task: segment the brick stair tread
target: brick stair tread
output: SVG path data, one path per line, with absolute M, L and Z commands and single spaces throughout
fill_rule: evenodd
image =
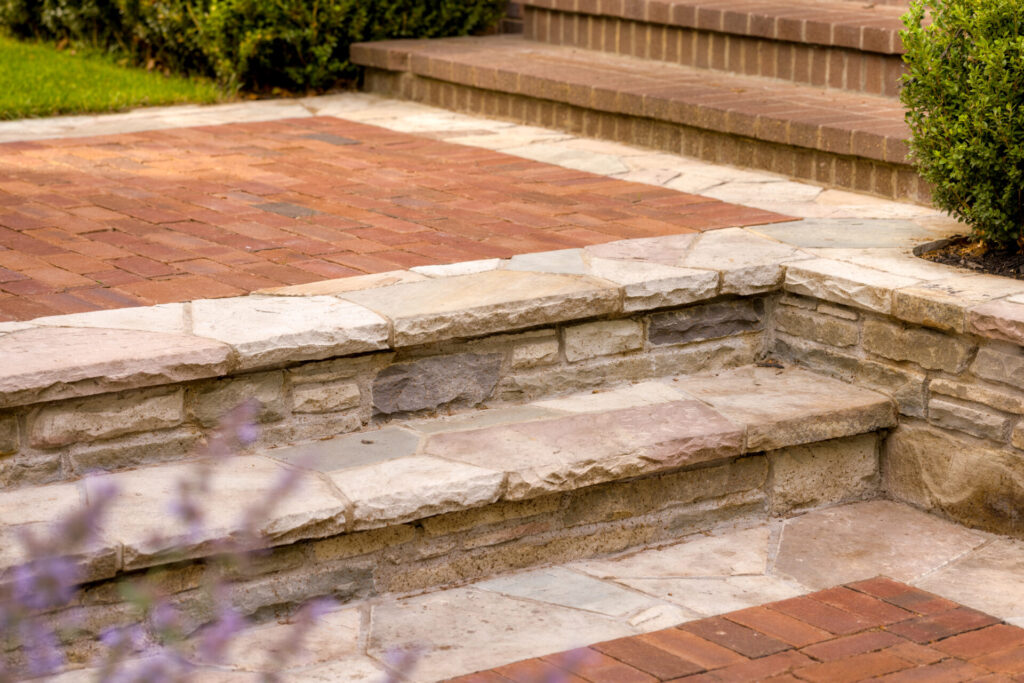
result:
M 352 49 L 353 63 L 393 71 L 406 71 L 416 75 L 482 89 L 554 101 L 610 113 L 643 117 L 782 144 L 892 163 L 906 163 L 908 129 L 904 121 L 904 110 L 898 102 L 885 97 L 823 89 L 758 77 L 734 75 L 575 48 L 543 44 L 508 36 L 492 36 L 431 40 L 403 40 L 356 44 Z
M 617 18 L 654 24 L 681 27 L 776 40 L 847 48 L 883 54 L 901 54 L 903 50 L 899 34 L 903 27 L 900 17 L 907 11 L 905 6 L 840 0 L 753 0 L 746 2 L 731 0 L 644 0 L 631 2 L 623 0 L 524 0 L 524 6 L 588 15 Z
M 266 494 L 287 471 L 298 472 L 297 483 L 259 525 L 260 543 L 267 547 L 383 527 L 503 501 L 515 501 L 734 457 L 749 453 L 862 434 L 895 425 L 896 415 L 892 400 L 880 394 L 798 369 L 743 367 L 709 376 L 682 376 L 514 406 L 471 411 L 448 417 L 393 422 L 383 429 L 348 434 L 330 439 L 228 458 L 207 473 L 207 525 L 202 535 L 191 534 L 167 515 L 181 476 L 193 471 L 196 461 L 169 463 L 92 477 L 78 481 L 0 492 L 0 576 L 21 561 L 17 538 L 21 529 L 37 530 L 96 495 L 100 487 L 112 483 L 120 493 L 103 523 L 99 541 L 87 548 L 69 549 L 89 581 L 110 578 L 117 573 L 206 556 L 240 531 L 239 522 L 248 506 Z

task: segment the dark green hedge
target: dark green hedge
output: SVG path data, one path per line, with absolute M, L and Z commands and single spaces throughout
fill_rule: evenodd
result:
M 916 0 L 904 20 L 907 28 L 903 33 L 908 71 L 903 84 L 902 99 L 908 110 L 907 119 L 912 132 L 911 154 L 921 175 L 933 184 L 935 204 L 971 226 L 974 236 L 991 245 L 1024 248 L 1024 0 Z
M 261 90 L 278 87 L 292 91 L 323 90 L 354 76 L 356 72 L 348 60 L 349 46 L 355 42 L 393 38 L 413 38 L 463 35 L 480 32 L 493 26 L 503 14 L 507 0 L 0 0 L 0 24 L 17 36 L 70 41 L 127 55 L 138 64 L 156 65 L 179 72 L 215 76 L 225 87 Z

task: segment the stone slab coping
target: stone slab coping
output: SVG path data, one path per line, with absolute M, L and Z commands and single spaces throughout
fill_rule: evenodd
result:
M 781 290 L 884 314 L 935 329 L 1024 344 L 1024 282 L 921 261 L 910 252 L 914 239 L 888 240 L 886 248 L 849 248 L 826 237 L 841 234 L 915 235 L 918 243 L 928 239 L 919 226 L 899 221 L 831 220 L 822 219 L 697 234 L 628 240 L 589 247 L 383 273 L 263 291 L 248 296 L 40 318 L 26 323 L 0 323 L 0 408 L 220 376 L 235 372 L 460 338 L 477 337 L 554 324 L 691 304 L 725 296 L 743 296 Z
M 712 76 L 704 69 L 572 47 L 535 42 L 509 35 L 425 40 L 396 40 L 354 44 L 351 51 L 352 62 L 362 66 L 400 72 L 485 90 L 563 103 L 589 110 L 646 118 L 720 133 L 746 136 L 768 142 L 897 164 L 906 164 L 908 132 L 901 103 L 891 97 L 839 91 L 763 77 L 715 72 Z
M 78 507 L 111 484 L 120 492 L 102 526 L 100 542 L 74 552 L 90 581 L 122 572 L 204 556 L 238 534 L 247 509 L 291 471 L 297 483 L 261 520 L 257 531 L 266 547 L 388 526 L 503 501 L 514 501 L 796 445 L 856 435 L 896 425 L 896 407 L 889 397 L 802 370 L 744 367 L 711 376 L 683 376 L 533 402 L 525 405 L 472 411 L 448 417 L 394 422 L 380 429 L 228 458 L 205 472 L 207 527 L 200 535 L 169 517 L 168 510 L 182 478 L 195 473 L 196 461 L 175 462 L 86 478 L 80 481 L 0 492 L 0 573 L 19 562 L 18 528 L 36 529 Z
M 904 50 L 898 33 L 903 27 L 900 17 L 906 12 L 906 7 L 822 0 L 811 2 L 801 1 L 767 0 L 739 3 L 719 0 L 645 0 L 638 2 L 619 0 L 523 0 L 523 6 L 608 17 L 616 17 L 640 22 L 689 28 L 790 42 L 841 47 L 885 54 L 901 54 Z

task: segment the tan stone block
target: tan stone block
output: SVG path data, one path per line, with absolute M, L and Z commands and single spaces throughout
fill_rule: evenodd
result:
M 550 515 L 561 507 L 561 495 L 551 495 L 520 501 L 502 501 L 481 508 L 440 515 L 423 519 L 421 524 L 426 535 L 430 537 L 444 536 L 509 521 L 522 519 L 540 515 Z
M 896 423 L 895 407 L 889 398 L 875 392 L 794 368 L 780 371 L 772 368 L 746 367 L 709 376 L 682 377 L 674 387 L 709 404 L 735 424 L 746 426 L 746 452 L 770 450 L 864 433 L 891 426 Z
M 737 458 L 723 465 L 699 468 L 626 482 L 618 482 L 582 489 L 572 493 L 562 518 L 567 527 L 627 519 L 687 504 L 716 499 L 729 494 L 757 489 L 764 485 L 768 473 L 766 460 L 759 456 Z
M 893 290 L 916 285 L 917 280 L 834 260 L 816 259 L 787 264 L 785 291 L 819 298 L 832 302 L 887 314 L 891 312 Z
M 184 390 L 180 388 L 158 388 L 49 404 L 36 409 L 29 416 L 29 440 L 34 447 L 51 448 L 81 441 L 95 441 L 138 432 L 171 428 L 181 423 L 184 418 Z
M 202 434 L 200 430 L 192 426 L 185 425 L 181 427 L 125 436 L 97 443 L 77 443 L 66 447 L 61 451 L 66 454 L 75 475 L 81 475 L 98 471 L 109 471 L 157 463 L 180 458 L 194 453 L 198 448 Z
M 1024 461 L 1019 454 L 1007 448 L 998 449 L 915 422 L 902 425 L 887 438 L 883 452 L 883 480 L 886 491 L 894 497 L 928 509 L 939 510 L 961 523 L 999 533 L 1020 534 L 1024 529 L 1019 513 L 1024 505 Z
M 224 344 L 191 336 L 127 330 L 59 328 L 33 328 L 0 336 L 0 356 L 5 360 L 0 366 L 0 407 L 106 393 L 134 388 L 174 383 L 219 375 L 226 371 L 230 348 Z
M 1018 422 L 1014 427 L 1011 434 L 1011 444 L 1016 448 L 1024 450 L 1024 423 Z
M 894 315 L 906 321 L 956 332 L 964 332 L 966 328 L 966 311 L 973 306 L 1010 294 L 1024 293 L 1024 283 L 1003 277 L 987 275 L 959 275 L 949 279 L 928 282 L 898 290 L 894 295 Z
M 1009 430 L 1010 418 L 1006 415 L 983 409 L 979 406 L 933 396 L 929 403 L 929 421 L 937 426 L 953 430 L 961 431 L 982 438 L 1004 441 Z
M 20 444 L 19 429 L 17 419 L 14 415 L 0 415 L 0 455 L 8 455 L 17 452 Z
M 967 312 L 967 319 L 968 331 L 979 336 L 1007 341 L 1017 344 L 1024 344 L 1024 303 L 1017 303 L 1013 301 L 1000 300 L 974 307 Z
M 742 444 L 742 430 L 698 401 L 682 400 L 654 405 L 595 413 L 585 413 L 515 425 L 501 425 L 477 430 L 429 435 L 423 448 L 422 453 L 481 467 L 500 467 L 508 474 L 504 499 L 518 500 L 713 460 L 738 455 Z M 486 450 L 480 450 L 479 443 L 491 444 Z
M 862 346 L 869 352 L 897 361 L 911 361 L 928 370 L 942 370 L 957 375 L 964 367 L 972 350 L 970 345 L 953 336 L 917 327 L 906 327 L 878 320 L 868 320 L 864 322 Z
M 359 406 L 361 396 L 358 384 L 348 381 L 338 381 L 321 384 L 301 384 L 293 387 L 292 396 L 292 410 L 297 413 L 323 413 L 339 411 Z
M 502 469 L 509 467 L 509 463 L 497 461 L 492 469 L 436 458 L 417 455 L 394 459 L 367 466 L 336 471 L 328 474 L 335 487 L 344 495 L 350 505 L 350 528 L 357 531 L 406 522 L 453 511 L 494 503 L 502 493 L 506 476 Z
M 836 319 L 830 316 L 819 315 L 788 306 L 778 308 L 775 314 L 775 322 L 778 329 L 795 336 L 838 347 L 852 346 L 857 343 L 859 334 L 858 326 L 852 322 Z
M 309 548 L 313 558 L 318 562 L 325 562 L 364 555 L 384 549 L 402 545 L 414 540 L 417 536 L 416 529 L 411 525 L 403 524 L 362 532 L 342 534 L 310 543 Z
M 284 394 L 284 375 L 281 371 L 256 374 L 225 378 L 200 385 L 195 396 L 192 412 L 204 427 L 218 424 L 223 416 L 245 401 L 252 399 L 258 400 L 261 406 L 258 419 L 263 422 L 269 422 L 281 419 L 287 412 Z
M 274 296 L 245 296 L 230 298 L 193 301 L 191 305 L 194 335 L 214 339 L 230 345 L 235 350 L 235 364 L 238 369 L 253 369 L 304 360 L 311 360 L 384 349 L 388 346 L 389 322 L 369 309 L 333 296 L 282 297 Z
M 644 342 L 643 326 L 641 322 L 633 320 L 617 320 L 589 323 L 567 327 L 563 330 L 566 357 L 569 363 L 607 355 L 613 355 L 642 349 Z
M 970 366 L 970 372 L 977 377 L 1005 384 L 1024 389 L 1024 352 L 1017 346 L 990 345 L 980 348 Z
M 857 311 L 823 302 L 818 304 L 816 310 L 820 313 L 834 317 L 852 321 L 859 320 L 861 316 Z
M 556 334 L 524 341 L 517 343 L 512 347 L 511 364 L 514 369 L 528 368 L 551 364 L 557 362 L 559 351 L 559 342 Z
M 831 348 L 818 346 L 810 342 L 783 334 L 776 337 L 773 352 L 780 358 L 793 360 L 811 370 L 829 375 L 881 393 L 892 398 L 896 402 L 901 414 L 921 416 L 925 415 L 925 375 L 873 361 L 866 360 L 841 353 Z
M 989 406 L 998 410 L 1024 416 L 1024 396 L 1012 394 L 975 384 L 968 384 L 942 378 L 935 378 L 929 382 L 929 391 L 933 394 L 939 394 Z
M 767 454 L 771 464 L 771 512 L 781 514 L 797 509 L 831 504 L 866 497 L 877 492 L 879 480 L 879 437 L 873 433 L 849 438 L 832 440 L 774 451 Z
M 461 337 L 471 337 L 608 314 L 618 311 L 620 304 L 620 288 L 590 277 L 526 271 L 496 270 L 466 275 L 397 285 L 347 294 L 343 298 L 367 307 L 390 318 L 394 327 L 393 342 L 396 346 L 407 346 Z

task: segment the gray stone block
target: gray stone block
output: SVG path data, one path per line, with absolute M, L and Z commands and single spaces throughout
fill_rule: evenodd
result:
M 393 365 L 379 372 L 372 385 L 373 406 L 380 413 L 388 414 L 432 410 L 451 404 L 473 406 L 488 398 L 497 383 L 502 359 L 501 354 L 458 354 L 425 358 L 411 362 Z
M 725 337 L 759 330 L 763 328 L 764 312 L 764 301 L 759 298 L 727 301 L 693 307 L 681 310 L 651 315 L 648 336 L 651 343 L 657 345 L 680 344 Z

